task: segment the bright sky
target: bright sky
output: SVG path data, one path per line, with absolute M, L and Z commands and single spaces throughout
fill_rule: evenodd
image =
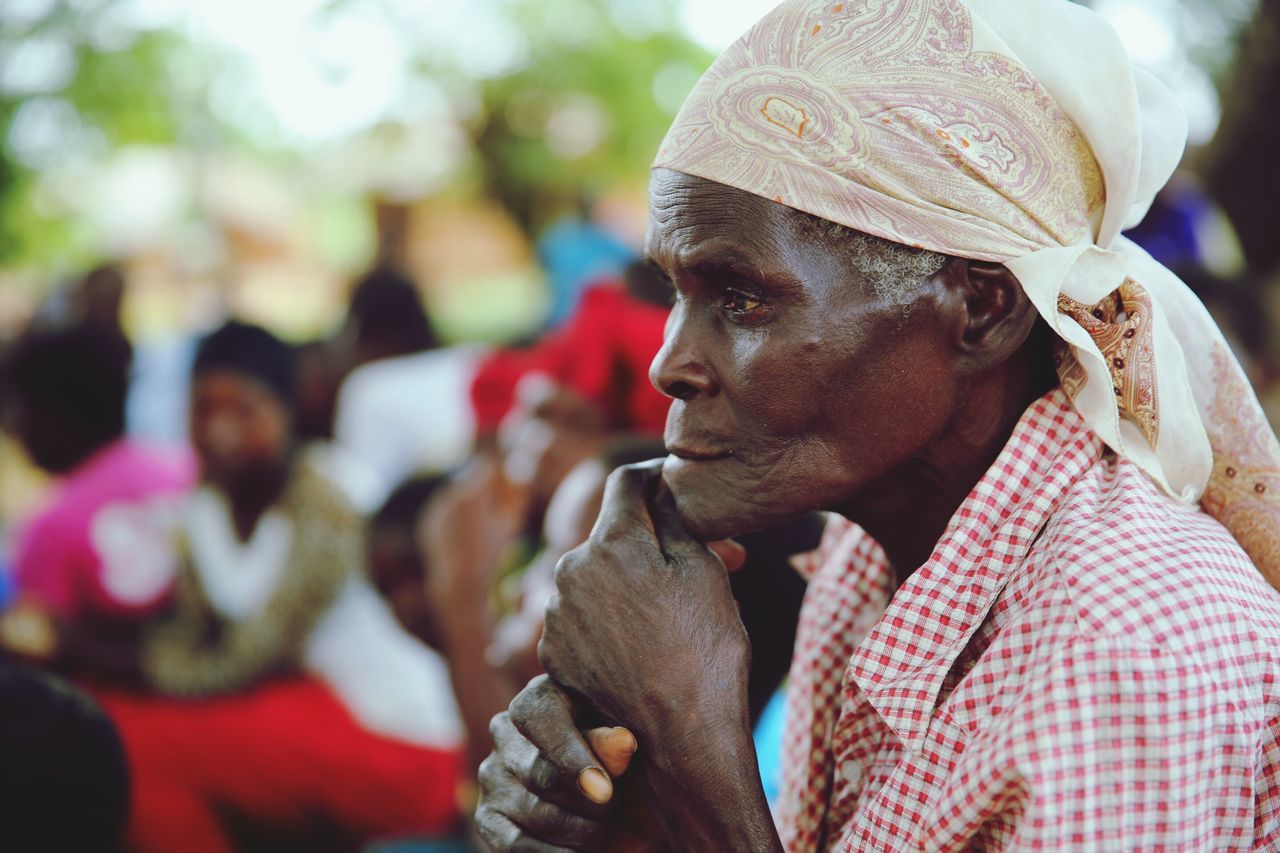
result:
M 228 46 L 241 54 L 261 96 L 285 132 L 302 140 L 326 140 L 368 127 L 393 109 L 408 82 L 409 53 L 416 44 L 451 52 L 479 75 L 500 73 L 520 58 L 520 34 L 500 25 L 501 15 L 484 16 L 485 7 L 495 8 L 500 0 L 394 0 L 344 3 L 336 14 L 318 14 L 326 4 L 323 0 L 222 0 L 212 3 L 189 4 L 176 0 L 128 0 L 133 19 L 153 25 L 180 22 L 193 37 Z M 679 17 L 690 36 L 714 51 L 722 50 L 775 5 L 778 0 L 683 0 Z M 477 17 L 487 17 L 490 23 L 482 29 L 472 26 Z
M 681 19 L 686 29 L 693 38 L 713 50 L 718 51 L 728 46 L 758 20 L 777 5 L 780 0 L 685 0 L 681 5 Z

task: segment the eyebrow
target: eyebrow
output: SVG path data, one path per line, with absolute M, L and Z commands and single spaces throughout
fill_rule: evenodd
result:
M 756 265 L 749 262 L 737 252 L 730 250 L 695 256 L 683 265 L 683 270 L 700 279 L 711 279 L 728 277 L 742 279 L 783 295 L 799 294 L 803 289 L 802 284 L 784 270 L 779 269 L 780 274 L 765 275 Z

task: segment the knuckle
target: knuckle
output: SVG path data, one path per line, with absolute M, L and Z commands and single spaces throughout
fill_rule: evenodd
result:
M 506 824 L 488 804 L 481 803 L 477 808 L 475 815 L 475 823 L 477 831 L 483 841 L 496 853 L 509 850 L 512 840 L 509 836 Z
M 554 632 L 547 632 L 544 628 L 544 632 L 539 640 L 536 650 L 539 663 L 550 677 L 560 677 L 561 673 L 557 660 L 554 636 Z
M 610 476 L 610 480 L 614 480 L 614 485 L 621 486 L 645 485 L 648 469 L 645 463 L 633 463 L 617 467 Z
M 563 589 L 574 581 L 580 573 L 581 561 L 577 548 L 565 553 L 557 562 L 553 574 L 555 586 L 559 589 Z
M 598 529 L 593 531 L 588 540 L 588 544 L 582 547 L 592 549 L 601 556 L 617 550 L 633 541 L 630 529 L 626 526 L 616 523 L 600 525 Z
M 496 792 L 501 774 L 501 760 L 494 754 L 490 754 L 481 763 L 477 772 L 477 777 L 482 793 L 486 795 Z
M 488 727 L 488 731 L 492 740 L 495 744 L 499 744 L 499 740 L 506 732 L 506 728 L 510 723 L 508 717 L 508 712 L 503 711 L 493 716 L 490 720 Z
M 519 693 L 512 701 L 507 714 L 508 720 L 518 730 L 523 731 L 537 714 L 538 708 L 541 704 L 533 688 L 532 681 L 529 686 Z
M 517 730 L 523 733 L 534 720 L 546 713 L 551 703 L 555 702 L 557 697 L 556 688 L 545 673 L 534 677 L 512 701 L 507 713 L 508 719 Z
M 555 633 L 558 621 L 563 617 L 563 598 L 559 589 L 548 598 L 543 616 L 543 635 L 545 636 L 548 632 L 548 626 L 550 626 L 550 633 Z

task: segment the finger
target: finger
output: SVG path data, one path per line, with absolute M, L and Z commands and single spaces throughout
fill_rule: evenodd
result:
M 661 460 L 654 460 L 645 463 L 623 466 L 614 470 L 607 479 L 601 509 L 591 535 L 597 537 L 610 530 L 618 529 L 646 530 L 657 536 L 647 506 L 647 496 L 653 482 L 660 476 Z
M 509 710 L 509 718 L 514 727 L 556 768 L 562 779 L 571 781 L 592 802 L 602 804 L 611 801 L 613 792 L 612 782 L 575 723 L 573 704 L 567 694 L 544 675 L 536 678 L 513 700 Z
M 522 780 L 496 754 L 482 763 L 478 778 L 481 786 L 483 804 L 506 817 L 526 834 L 535 839 L 571 847 L 577 847 L 588 844 L 605 830 L 604 820 L 606 813 L 593 807 L 593 814 L 585 815 L 543 798 L 523 784 Z
M 517 731 L 506 713 L 496 716 L 490 729 L 495 751 L 480 767 L 479 776 L 482 791 L 495 802 L 508 802 L 527 793 L 538 802 L 550 804 L 586 820 L 600 820 L 604 814 L 603 807 L 586 798 L 574 780 L 566 780 L 559 769 L 540 753 L 536 747 Z M 513 793 L 512 785 L 520 789 Z
M 483 804 L 476 811 L 476 828 L 482 839 L 496 853 L 573 853 L 572 849 L 551 844 L 529 836 L 510 818 L 491 807 Z
M 616 778 L 625 772 L 638 746 L 636 739 L 628 729 L 619 726 L 594 728 L 586 732 L 587 741 L 610 775 Z
M 747 559 L 746 549 L 739 543 L 733 540 L 723 540 L 715 542 L 708 543 L 707 547 L 717 555 L 725 565 L 728 572 L 732 573 L 740 569 Z
M 674 497 L 664 481 L 659 481 L 654 490 L 648 508 L 662 552 L 669 556 L 685 556 L 705 552 L 705 546 L 690 534 L 679 514 Z

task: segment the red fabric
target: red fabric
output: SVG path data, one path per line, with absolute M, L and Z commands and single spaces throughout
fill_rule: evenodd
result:
M 633 298 L 617 283 L 601 283 L 586 289 L 577 309 L 564 327 L 557 329 L 531 348 L 520 350 L 500 350 L 482 361 L 472 387 L 472 400 L 479 432 L 493 432 L 512 406 L 515 388 L 522 376 L 537 372 L 545 373 L 602 407 L 616 429 L 661 435 L 671 400 L 653 388 L 648 379 L 649 366 L 661 347 L 669 309 Z
M 313 680 L 299 678 L 265 684 L 247 693 L 207 700 L 189 701 L 102 690 L 93 691 L 122 734 L 133 778 L 133 800 L 129 835 L 131 849 L 141 853 L 181 850 L 187 853 L 223 853 L 232 849 L 219 815 L 230 812 L 243 820 L 285 831 L 301 831 L 319 821 L 362 839 L 403 832 L 447 833 L 458 825 L 457 789 L 463 770 L 463 755 L 455 750 L 435 750 L 394 741 L 363 731 L 328 689 Z
M 1280 842 L 1280 599 L 1217 520 L 1161 495 L 1135 465 L 1108 453 L 1059 388 L 1028 409 L 999 458 L 962 504 L 928 562 L 896 589 L 882 550 L 859 528 L 840 518 L 831 526 L 817 557 L 801 568 L 811 573 L 792 665 L 779 828 L 787 850 L 1278 850 Z

